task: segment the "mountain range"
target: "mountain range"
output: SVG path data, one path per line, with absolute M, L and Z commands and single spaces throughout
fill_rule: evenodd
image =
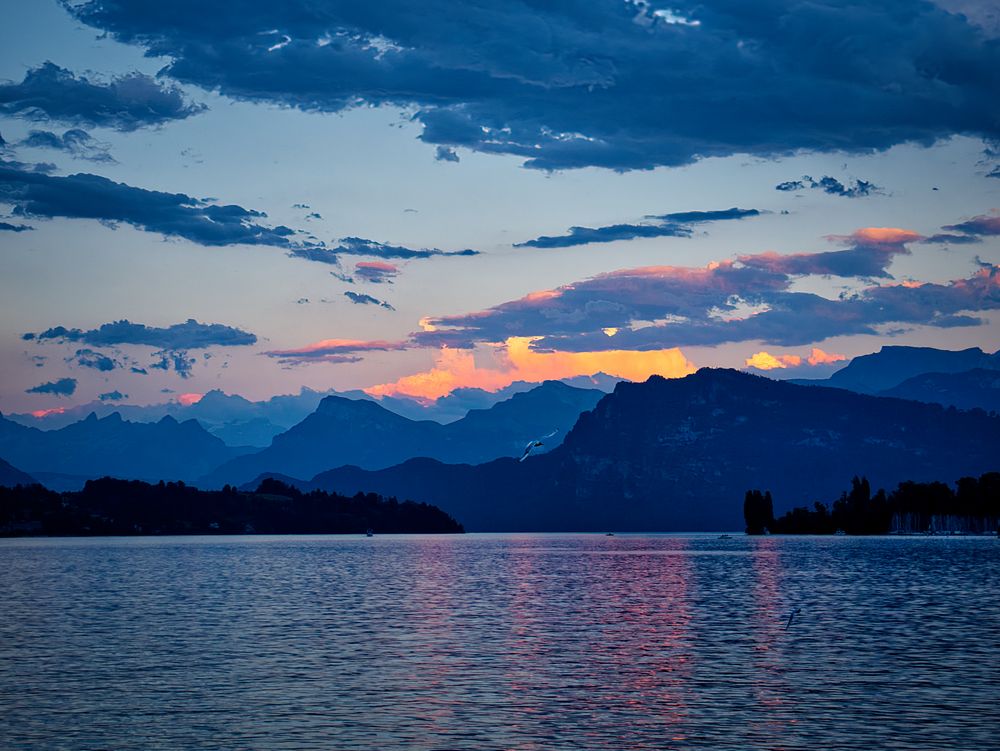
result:
M 591 411 L 583 413 L 560 447 L 524 462 L 505 457 L 480 465 L 450 465 L 423 457 L 377 471 L 344 466 L 321 473 L 300 486 L 352 494 L 360 489 L 434 503 L 463 522 L 469 530 L 697 530 L 742 528 L 742 497 L 748 488 L 771 489 L 779 506 L 788 507 L 836 498 L 848 476 L 865 474 L 875 487 L 891 487 L 903 480 L 951 480 L 1000 468 L 1000 417 L 838 389 L 807 387 L 730 370 L 703 369 L 682 379 L 652 378 L 641 384 L 621 383 Z
M 876 353 L 855 357 L 844 367 L 825 379 L 795 379 L 790 382 L 802 385 L 818 385 L 849 389 L 861 393 L 875 394 L 888 391 L 912 378 L 926 374 L 956 374 L 976 369 L 1000 370 L 1000 352 L 990 354 L 977 347 L 960 350 L 947 350 L 925 347 L 897 346 L 884 346 Z
M 882 395 L 955 407 L 959 409 L 979 409 L 1000 413 L 1000 369 L 978 368 L 958 373 L 926 373 L 910 378 L 891 388 L 881 392 Z
M 137 423 L 124 420 L 116 413 L 100 419 L 93 413 L 85 419 L 59 429 L 45 431 L 21 425 L 0 416 L 0 456 L 53 489 L 77 489 L 87 479 L 108 475 L 128 479 L 190 481 L 246 450 L 227 446 L 218 438 L 210 434 L 195 420 L 179 422 L 169 415 L 154 423 Z
M 114 401 L 96 401 L 60 409 L 6 415 L 7 419 L 25 426 L 49 430 L 62 428 L 86 418 L 91 413 L 101 418 L 117 413 L 130 422 L 155 422 L 168 415 L 180 421 L 195 419 L 209 432 L 231 446 L 268 447 L 275 436 L 297 424 L 314 412 L 326 396 L 338 396 L 346 399 L 372 401 L 389 411 L 413 420 L 431 420 L 445 424 L 460 419 L 473 409 L 486 409 L 515 395 L 539 387 L 537 382 L 517 381 L 504 388 L 492 392 L 477 388 L 460 388 L 441 398 L 427 402 L 401 396 L 373 397 L 363 391 L 316 391 L 303 387 L 298 394 L 278 395 L 265 400 L 253 401 L 239 395 L 227 394 L 220 390 L 209 391 L 196 401 L 176 400 L 150 405 L 121 404 Z M 620 379 L 601 373 L 564 379 L 566 385 L 609 392 Z
M 280 477 L 301 487 L 347 492 L 375 492 L 437 503 L 473 529 L 702 529 L 739 524 L 739 501 L 750 486 L 772 489 L 780 506 L 830 499 L 852 474 L 867 474 L 874 484 L 890 486 L 902 480 L 946 480 L 997 469 L 998 417 L 945 409 L 933 404 L 1000 412 L 1000 357 L 975 349 L 948 351 L 911 347 L 885 347 L 879 352 L 859 357 L 825 381 L 775 381 L 734 371 L 704 369 L 680 381 L 655 378 L 644 384 L 619 383 L 612 394 L 552 381 L 523 390 L 519 382 L 496 394 L 468 388 L 438 401 L 441 411 L 458 413 L 466 404 L 489 403 L 450 422 L 411 419 L 388 408 L 396 402 L 307 391 L 258 403 L 214 390 L 180 414 L 198 416 L 181 422 L 169 414 L 153 422 L 135 422 L 114 413 L 102 417 L 95 413 L 59 429 L 39 430 L 0 416 L 0 485 L 37 480 L 56 490 L 76 490 L 88 479 L 105 475 L 146 480 L 183 480 L 207 488 L 246 484 L 262 476 Z M 262 449 L 229 446 L 203 426 L 228 426 L 230 437 L 255 420 L 291 422 Z M 553 433 L 527 462 L 517 462 L 527 441 Z M 611 379 L 598 375 L 582 382 L 607 388 Z
M 538 450 L 543 451 L 558 444 L 583 411 L 591 409 L 605 395 L 601 390 L 576 388 L 557 381 L 549 381 L 528 391 L 518 393 L 486 409 L 472 409 L 460 420 L 446 424 L 425 420 L 413 420 L 394 413 L 374 402 L 330 396 L 323 399 L 314 413 L 287 431 L 275 437 L 271 446 L 258 452 L 237 457 L 200 479 L 199 486 L 208 488 L 242 484 L 264 472 L 307 478 L 326 469 L 350 464 L 369 469 L 388 467 L 414 457 L 431 457 L 447 463 L 481 463 L 502 456 L 520 456 L 528 441 L 554 433 Z

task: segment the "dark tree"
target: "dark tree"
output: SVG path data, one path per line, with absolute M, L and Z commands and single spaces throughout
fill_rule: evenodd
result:
M 759 490 L 750 490 L 745 494 L 744 509 L 744 516 L 747 534 L 756 535 L 765 534 L 774 525 L 773 502 L 770 491 L 763 493 Z

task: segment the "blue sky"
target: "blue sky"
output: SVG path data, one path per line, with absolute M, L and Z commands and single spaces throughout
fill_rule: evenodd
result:
M 630 378 L 706 365 L 742 366 L 759 351 L 801 363 L 772 373 L 824 375 L 834 365 L 812 351 L 851 357 L 889 343 L 998 349 L 1000 234 L 1000 24 L 980 3 L 849 3 L 627 2 L 378 4 L 291 2 L 173 3 L 169 15 L 144 2 L 54 2 L 0 3 L 6 22 L 0 32 L 0 300 L 0 409 L 7 412 L 61 407 L 116 392 L 129 402 L 148 403 L 216 388 L 260 398 L 306 386 L 436 396 L 462 384 L 498 388 L 506 382 L 605 369 Z M 895 228 L 905 233 L 859 233 L 866 228 Z

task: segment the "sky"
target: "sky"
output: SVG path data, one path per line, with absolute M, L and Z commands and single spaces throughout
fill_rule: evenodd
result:
M 316 0 L 200 2 L 0 0 L 0 411 L 44 411 L 97 400 L 141 404 L 188 399 L 216 388 L 258 399 L 307 387 L 435 399 L 465 385 L 497 390 L 511 383 L 602 372 L 624 378 L 683 375 L 703 366 L 737 367 L 780 377 L 824 377 L 851 357 L 891 344 L 1000 349 L 1000 12 L 995 3 L 949 0 L 639 2 L 635 1 L 355 3 Z

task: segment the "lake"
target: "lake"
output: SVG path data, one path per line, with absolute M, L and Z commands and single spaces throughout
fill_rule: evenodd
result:
M 30 539 L 0 541 L 0 740 L 3 749 L 441 749 L 598 750 L 655 749 L 987 749 L 1000 747 L 1000 540 L 987 538 L 749 538 L 738 536 L 461 535 L 445 536 Z

